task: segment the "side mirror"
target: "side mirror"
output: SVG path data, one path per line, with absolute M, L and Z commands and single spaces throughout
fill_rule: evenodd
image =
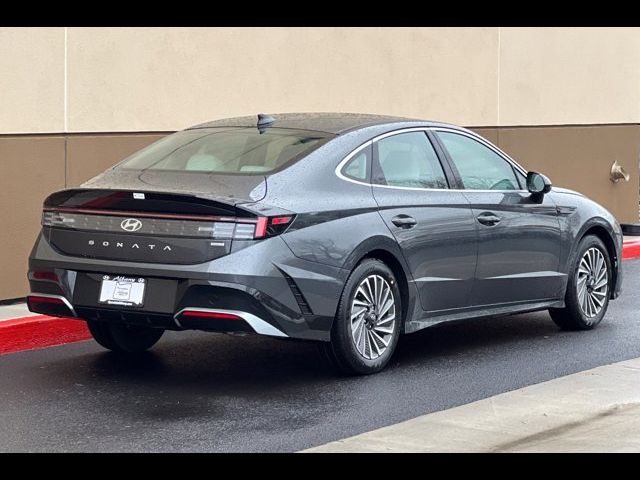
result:
M 526 181 L 527 189 L 532 195 L 543 195 L 549 192 L 552 188 L 552 184 L 549 178 L 542 174 L 535 172 L 531 171 L 527 173 L 527 177 Z

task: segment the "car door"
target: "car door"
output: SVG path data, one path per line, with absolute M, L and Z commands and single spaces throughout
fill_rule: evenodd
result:
M 476 137 L 459 131 L 440 129 L 435 132 L 451 163 L 452 168 L 471 206 L 478 233 L 478 261 L 471 299 L 472 305 L 486 305 L 543 300 L 561 297 L 564 276 L 559 270 L 561 243 L 561 231 L 556 206 L 550 196 L 545 196 L 541 199 L 534 197 L 526 190 L 525 177 L 511 162 L 488 144 Z
M 446 173 L 448 166 L 443 166 L 425 130 L 414 130 L 394 132 L 374 141 L 372 174 L 373 192 L 380 214 L 397 241 L 409 266 L 418 290 L 423 309 L 427 311 L 439 311 L 465 307 L 469 301 L 476 264 L 476 227 L 469 203 L 462 192 L 450 190 Z

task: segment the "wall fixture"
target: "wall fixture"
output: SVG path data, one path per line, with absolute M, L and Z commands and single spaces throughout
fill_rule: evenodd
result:
M 623 166 L 619 164 L 617 160 L 611 165 L 610 176 L 610 180 L 615 183 L 620 182 L 618 181 L 623 180 L 627 183 L 630 179 L 630 175 L 624 168 Z

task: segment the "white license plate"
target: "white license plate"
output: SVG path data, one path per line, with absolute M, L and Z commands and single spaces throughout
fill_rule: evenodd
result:
M 112 305 L 131 306 L 139 307 L 143 306 L 145 289 L 146 283 L 144 278 L 132 278 L 120 276 L 112 276 L 104 275 L 101 283 L 99 303 Z

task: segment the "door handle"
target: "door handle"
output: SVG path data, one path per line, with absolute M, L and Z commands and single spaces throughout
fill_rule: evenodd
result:
M 401 228 L 408 229 L 413 227 L 418 223 L 413 217 L 406 215 L 402 214 L 394 217 L 391 221 L 394 225 Z
M 477 219 L 481 224 L 489 226 L 493 226 L 497 224 L 501 221 L 500 217 L 497 216 L 490 212 L 485 212 L 479 215 L 478 215 Z

